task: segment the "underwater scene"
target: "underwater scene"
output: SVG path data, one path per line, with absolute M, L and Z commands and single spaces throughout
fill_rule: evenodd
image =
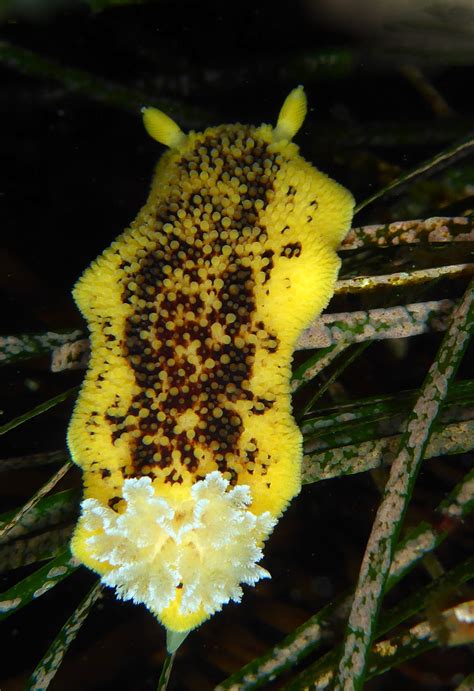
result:
M 474 8 L 469 0 L 422 0 L 394 3 L 384 0 L 299 0 L 294 3 L 232 3 L 155 0 L 0 0 L 0 68 L 2 112 L 1 372 L 0 531 L 1 691 L 211 691 L 259 689 L 358 691 L 468 691 L 474 689 L 474 374 L 471 338 L 474 325 Z

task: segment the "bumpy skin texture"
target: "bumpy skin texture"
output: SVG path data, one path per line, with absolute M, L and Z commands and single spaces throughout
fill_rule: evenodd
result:
M 148 200 L 132 225 L 87 269 L 74 288 L 75 299 L 91 330 L 91 361 L 70 425 L 68 440 L 73 459 L 84 469 L 85 496 L 120 513 L 124 505 L 121 488 L 126 479 L 147 476 L 158 494 L 176 501 L 186 501 L 193 485 L 217 469 L 231 486 L 248 485 L 252 495 L 251 512 L 278 517 L 300 488 L 301 435 L 291 415 L 289 379 L 292 354 L 298 335 L 327 304 L 333 291 L 339 265 L 336 249 L 350 225 L 353 203 L 351 194 L 300 157 L 297 146 L 286 140 L 274 142 L 274 129 L 266 124 L 258 127 L 236 124 L 210 128 L 201 133 L 189 133 L 179 145 L 165 153 L 158 164 Z M 104 575 L 109 567 L 91 557 L 86 541 L 91 534 L 80 521 L 73 542 L 73 550 L 82 562 Z M 176 614 L 175 606 L 173 618 L 164 624 L 179 631 L 197 624 L 196 618 Z

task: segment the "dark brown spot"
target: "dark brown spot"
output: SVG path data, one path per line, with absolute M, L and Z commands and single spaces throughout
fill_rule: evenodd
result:
M 280 255 L 288 258 L 299 257 L 301 253 L 302 247 L 300 242 L 296 242 L 294 243 L 290 243 L 283 246 Z
M 265 277 L 264 280 L 264 284 L 270 279 L 271 273 L 274 266 L 273 258 L 274 254 L 274 250 L 267 250 L 263 252 L 262 257 L 268 259 L 268 263 L 262 268 L 262 272 L 263 272 Z
M 117 511 L 116 507 L 118 503 L 122 500 L 121 497 L 117 496 L 115 496 L 110 499 L 109 498 L 108 504 L 111 509 L 115 511 Z

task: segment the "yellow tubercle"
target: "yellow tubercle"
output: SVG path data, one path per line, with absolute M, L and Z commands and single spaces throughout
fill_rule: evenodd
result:
M 287 97 L 276 126 L 224 125 L 185 135 L 171 119 L 155 109 L 144 109 L 145 127 L 154 138 L 170 147 L 157 166 L 149 198 L 133 223 L 86 271 L 74 288 L 74 297 L 91 330 L 91 360 L 69 428 L 68 439 L 71 455 L 84 472 L 85 502 L 71 547 L 76 556 L 122 596 L 143 603 L 171 630 L 182 631 L 197 625 L 231 599 L 240 599 L 240 583 L 252 584 L 267 573 L 256 564 L 273 524 L 300 489 L 301 434 L 291 414 L 290 383 L 292 354 L 300 332 L 325 308 L 333 292 L 339 266 L 336 250 L 350 225 L 354 200 L 349 192 L 305 161 L 291 140 L 303 121 L 307 105 L 301 86 Z M 224 570 L 210 569 L 218 526 L 204 530 L 193 511 L 206 513 L 209 502 L 213 508 L 209 515 L 230 515 L 220 539 L 231 533 L 233 511 L 241 511 L 239 522 L 255 526 L 233 540 L 238 550 Z M 145 516 L 139 525 L 159 526 L 148 543 L 134 524 L 136 515 Z M 116 547 L 116 534 L 121 534 L 128 549 Z M 186 533 L 189 539 L 185 544 L 179 536 Z

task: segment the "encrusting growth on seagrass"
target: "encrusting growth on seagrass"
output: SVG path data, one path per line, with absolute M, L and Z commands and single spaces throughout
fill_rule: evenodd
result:
M 262 558 L 261 548 L 281 513 L 300 489 L 301 435 L 291 415 L 290 381 L 292 353 L 299 334 L 327 304 L 333 292 L 339 265 L 336 249 L 350 226 L 354 201 L 349 192 L 305 161 L 292 141 L 306 114 L 305 94 L 301 86 L 290 93 L 281 110 L 277 126 L 223 125 L 185 134 L 170 118 L 154 108 L 143 109 L 146 131 L 169 148 L 158 163 L 149 199 L 132 224 L 85 272 L 75 286 L 74 297 L 91 330 L 91 360 L 69 429 L 68 442 L 74 460 L 83 468 L 85 492 L 81 517 L 71 543 L 76 558 L 100 574 L 104 583 L 114 587 L 119 597 L 144 603 L 170 631 L 191 630 L 231 599 L 239 602 L 242 583 L 252 584 L 269 574 L 256 563 Z

